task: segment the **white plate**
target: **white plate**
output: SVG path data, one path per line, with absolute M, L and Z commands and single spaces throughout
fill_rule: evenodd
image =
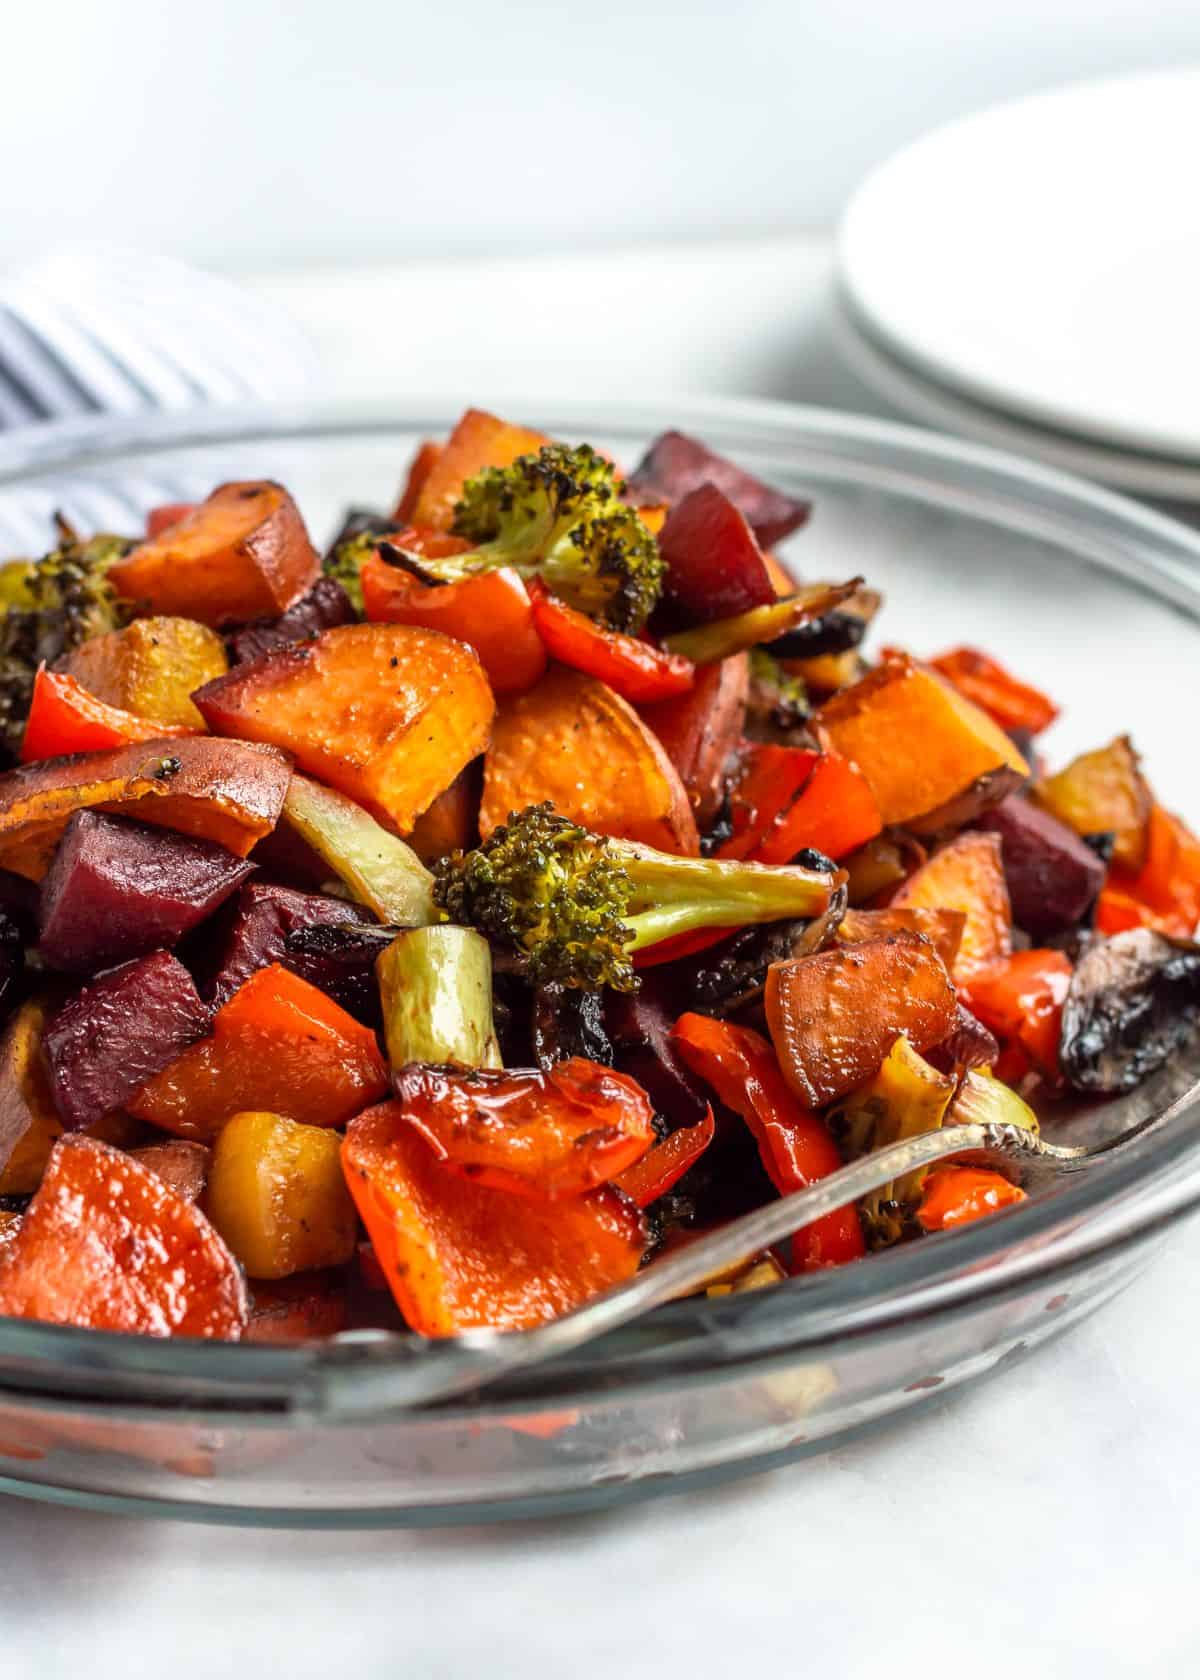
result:
M 1106 444 L 1200 462 L 1200 198 L 1194 179 L 1200 148 L 1200 68 L 1083 85 L 998 107 L 932 133 L 887 162 L 860 187 L 842 221 L 839 255 L 843 287 L 863 325 L 902 360 L 988 404 Z

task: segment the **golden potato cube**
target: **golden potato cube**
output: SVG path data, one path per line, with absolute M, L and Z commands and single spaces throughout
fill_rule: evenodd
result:
M 341 1137 L 333 1130 L 298 1123 L 270 1112 L 244 1111 L 230 1118 L 215 1144 L 206 1197 L 206 1212 L 251 1278 L 270 1280 L 347 1262 L 354 1254 L 358 1219 L 343 1177 L 340 1159 Z

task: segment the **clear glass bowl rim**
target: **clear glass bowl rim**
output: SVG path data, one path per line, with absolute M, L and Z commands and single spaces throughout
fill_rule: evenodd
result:
M 823 474 L 891 491 L 1066 543 L 1077 555 L 1200 620 L 1200 534 L 1128 499 L 1038 463 L 908 426 L 788 403 L 678 397 L 628 403 L 557 401 L 519 396 L 492 397 L 492 407 L 565 435 L 654 434 L 672 427 L 705 434 L 716 446 L 766 455 L 819 457 Z M 915 1318 L 953 1312 L 1021 1281 L 1050 1281 L 1087 1258 L 1147 1236 L 1200 1205 L 1200 1126 L 1200 1091 L 1193 1091 L 1168 1126 L 1048 1196 L 962 1230 L 873 1256 L 869 1263 L 791 1279 L 770 1293 L 786 1306 L 790 1329 L 757 1358 L 820 1348 L 845 1335 L 884 1334 Z M 175 1393 L 176 1417 L 187 1415 L 189 1390 L 247 1413 L 298 1406 L 334 1424 L 353 1383 L 370 1368 L 369 1386 L 386 1413 L 386 1369 L 406 1363 L 405 1337 L 288 1347 L 145 1338 L 0 1319 L 0 1387 L 48 1397 L 63 1389 L 86 1403 L 135 1403 L 142 1381 L 161 1399 L 164 1380 Z M 444 433 L 459 411 L 443 397 L 384 404 L 322 404 L 66 423 L 0 435 L 0 492 L 45 473 L 104 471 L 135 450 L 147 457 L 222 443 Z M 667 1379 L 672 1361 L 626 1359 L 618 1349 L 619 1334 L 598 1348 L 602 1365 L 586 1359 L 572 1365 L 570 1394 L 585 1393 L 600 1380 L 607 1396 Z M 762 1297 L 732 1296 L 682 1304 L 660 1315 L 664 1329 L 696 1321 L 719 1335 L 761 1308 Z M 496 1409 L 511 1412 L 523 1393 L 520 1382 L 507 1384 Z M 1005 1249 L 1020 1240 L 1024 1254 L 1016 1265 L 999 1265 Z M 539 1373 L 531 1373 L 528 1399 L 541 1404 Z M 345 1421 L 363 1421 L 364 1410 L 354 1404 Z M 492 1402 L 464 1408 L 485 1418 Z

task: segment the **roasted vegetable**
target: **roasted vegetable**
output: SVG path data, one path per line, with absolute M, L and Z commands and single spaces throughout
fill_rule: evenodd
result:
M 534 988 L 530 1021 L 530 1039 L 535 1063 L 543 1072 L 572 1057 L 577 1057 L 606 1066 L 615 1065 L 615 1053 L 605 1025 L 605 993 L 600 989 L 590 991 L 551 982 Z
M 1112 860 L 1123 869 L 1136 873 L 1145 861 L 1148 825 L 1154 798 L 1140 769 L 1140 760 L 1128 737 L 1118 737 L 1105 747 L 1076 757 L 1064 770 L 1035 784 L 1033 795 L 1039 804 L 1080 836 L 1111 832 L 1115 837 Z
M 70 654 L 59 660 L 56 669 L 69 675 L 100 700 L 143 719 L 196 732 L 203 730 L 203 720 L 189 697 L 196 688 L 226 672 L 227 662 L 223 643 L 214 631 L 190 618 L 161 616 L 138 619 L 122 629 L 89 638 Z
M 487 941 L 469 927 L 436 926 L 404 930 L 380 953 L 376 965 L 389 1061 L 396 1073 L 413 1063 L 447 1064 L 469 1069 L 501 1066 L 493 1019 L 491 954 Z
M 38 949 L 44 960 L 56 969 L 87 974 L 175 944 L 229 898 L 252 871 L 253 865 L 221 846 L 93 810 L 76 811 L 68 823 L 42 887 Z
M 303 1271 L 346 1263 L 354 1253 L 358 1219 L 340 1165 L 341 1140 L 333 1131 L 297 1123 L 275 1113 L 246 1111 L 234 1114 L 220 1132 L 213 1151 L 206 1203 L 211 1221 L 252 1279 L 278 1279 Z
M 704 484 L 715 485 L 743 513 L 762 548 L 769 549 L 803 525 L 811 512 L 811 504 L 772 488 L 695 439 L 673 430 L 658 436 L 630 479 L 630 487 L 643 501 L 676 503 Z
M 716 816 L 722 800 L 725 765 L 741 734 L 746 710 L 748 687 L 748 655 L 742 653 L 699 669 L 688 691 L 641 708 L 640 715 L 662 745 L 682 781 L 699 827 L 706 830 Z
M 71 754 L 113 748 L 128 743 L 146 742 L 195 733 L 191 730 L 149 721 L 99 701 L 71 676 L 39 668 L 35 679 L 19 756 L 24 763 Z
M 279 615 L 305 594 L 319 575 L 320 562 L 294 501 L 280 485 L 264 481 L 224 484 L 178 523 L 138 547 L 111 568 L 110 581 L 122 597 L 157 614 L 177 615 L 215 626 Z
M 1036 1133 L 1040 1130 L 1036 1113 L 1018 1094 L 986 1070 L 970 1070 L 961 1081 L 945 1120 L 946 1125 L 978 1123 L 1017 1126 Z
M 544 1070 L 459 1070 L 416 1064 L 396 1068 L 394 1086 L 404 1119 L 420 1133 L 439 1159 L 474 1182 L 540 1199 L 581 1196 L 614 1178 L 640 1158 L 655 1140 L 652 1108 L 646 1093 L 629 1077 L 576 1057 Z
M 421 926 L 433 920 L 432 878 L 410 846 L 383 828 L 353 800 L 299 775 L 292 777 L 281 812 L 289 826 L 316 852 L 355 900 L 371 909 L 383 923 Z
M 358 906 L 330 896 L 304 893 L 270 883 L 253 882 L 243 887 L 215 969 L 201 989 L 214 1007 L 221 1008 L 257 970 L 277 962 L 328 992 L 343 1006 L 358 1015 L 373 977 L 373 963 L 380 946 L 377 942 L 346 972 L 340 968 L 336 971 L 345 988 L 322 983 L 328 976 L 322 972 L 319 942 L 316 951 L 290 942 L 298 930 L 346 930 L 364 922 L 373 926 L 369 914 Z
M 933 659 L 929 662 L 966 697 L 986 712 L 1005 731 L 1021 730 L 1034 737 L 1053 723 L 1059 714 L 1058 707 L 1041 691 L 1016 679 L 988 655 L 970 647 L 959 647 Z
M 1093 905 L 1105 881 L 1105 862 L 1071 830 L 1046 810 L 1019 795 L 1013 795 L 980 816 L 979 826 L 1000 836 L 1003 867 L 1015 923 L 1037 940 L 1077 927 Z
M 943 965 L 929 941 L 915 934 L 901 933 L 774 965 L 768 973 L 765 1000 L 771 1035 L 783 1074 L 799 1098 L 816 1108 L 849 1093 L 875 1074 L 898 1035 L 904 1035 L 919 1053 L 936 1044 L 950 1032 L 955 1020 L 955 992 Z
M 710 481 L 687 493 L 670 510 L 659 538 L 660 550 L 667 569 L 664 585 L 664 604 L 673 621 L 694 625 L 732 617 L 776 600 L 776 592 L 758 543 L 744 515 L 722 490 Z
M 486 759 L 479 823 L 484 839 L 514 812 L 548 800 L 562 815 L 602 833 L 693 856 L 700 850 L 695 820 L 680 776 L 659 742 L 630 705 L 597 679 L 557 666 L 529 693 L 508 699 L 499 709 Z
M 476 927 L 523 959 L 532 980 L 554 980 L 591 989 L 603 983 L 627 991 L 635 984 L 629 957 L 633 951 L 690 930 L 822 914 L 833 887 L 829 875 L 803 868 L 777 869 L 713 859 L 681 859 L 633 843 L 603 838 L 557 814 L 548 803 L 524 809 L 473 852 L 441 861 L 436 872 L 435 897 L 449 919 Z
M 972 832 L 959 835 L 936 852 L 895 892 L 890 903 L 897 909 L 934 909 L 958 911 L 965 919 L 952 971 L 955 982 L 965 982 L 1007 956 L 1012 949 L 1012 915 L 1003 867 L 1000 841 L 995 835 Z
M 325 1339 L 347 1329 L 347 1293 L 339 1272 L 326 1271 L 299 1274 L 267 1284 L 258 1281 L 252 1293 L 250 1318 L 241 1338 L 245 1341 L 254 1343 L 285 1344 Z
M 144 1083 L 167 1066 L 209 1029 L 210 1016 L 184 966 L 167 952 L 160 951 L 106 971 L 64 1001 L 47 1019 L 41 1039 L 54 1105 L 69 1130 L 89 1125 L 128 1102 Z
M 410 514 L 412 525 L 443 531 L 450 530 L 467 482 L 489 469 L 502 469 L 550 442 L 542 433 L 508 423 L 482 410 L 470 409 L 463 414 L 426 473 Z
M 613 1049 L 614 1065 L 634 1078 L 652 1099 L 655 1109 L 677 1128 L 694 1127 L 708 1112 L 708 1103 L 700 1083 L 687 1067 L 670 1036 L 678 1007 L 668 1007 L 668 1001 L 652 975 L 648 975 L 637 993 L 605 993 L 605 1030 Z
M 785 632 L 767 645 L 768 657 L 789 662 L 840 658 L 858 648 L 882 603 L 882 597 L 875 590 L 860 588 L 853 595 L 826 613 Z
M 470 848 L 478 838 L 478 816 L 481 797 L 482 761 L 477 760 L 465 768 L 455 780 L 416 820 L 406 839 L 413 852 L 427 866 L 453 850 Z
M 599 679 L 628 701 L 640 706 L 684 694 L 694 686 L 697 671 L 689 660 L 663 651 L 648 641 L 610 629 L 550 594 L 537 579 L 528 588 L 537 633 L 552 659 Z
M 662 645 L 668 652 L 685 657 L 701 665 L 724 659 L 764 643 L 768 644 L 810 622 L 820 618 L 854 596 L 862 582 L 860 577 L 841 584 L 814 583 L 798 588 L 794 594 L 739 614 L 714 620 L 694 628 L 675 632 L 665 637 Z
M 426 439 L 421 443 L 410 463 L 403 488 L 396 506 L 394 517 L 400 523 L 407 524 L 412 521 L 423 489 L 443 453 L 444 447 L 439 441 Z
M 1096 926 L 1104 933 L 1115 933 L 1134 926 L 1149 926 L 1169 935 L 1191 937 L 1200 922 L 1200 841 L 1180 820 L 1156 803 L 1152 807 L 1147 826 L 1147 841 L 1144 863 L 1136 875 L 1114 865 L 1097 904 Z
M 859 682 L 825 702 L 817 715 L 818 730 L 834 749 L 858 765 L 874 794 L 884 825 L 902 825 L 921 835 L 967 823 L 1011 792 L 1029 775 L 1028 767 L 1009 739 L 985 713 L 958 693 L 942 677 L 901 655 L 888 658 Z
M 9 1022 L 0 1041 L 0 1195 L 29 1194 L 39 1185 L 51 1147 L 64 1128 L 54 1104 L 41 1052 L 41 1042 L 47 1011 L 45 998 L 29 998 Z
M 716 1128 L 710 1108 L 702 1121 L 690 1126 L 678 1127 L 612 1181 L 640 1207 L 647 1207 L 669 1192 L 702 1156 L 713 1140 Z
M 916 906 L 905 908 L 894 906 L 878 910 L 848 909 L 837 927 L 837 939 L 844 944 L 859 944 L 893 933 L 906 931 L 925 936 L 934 947 L 948 972 L 952 973 L 962 939 L 966 918 L 960 910 Z
M 401 1312 L 412 1329 L 427 1336 L 452 1335 L 471 1328 L 524 1329 L 549 1320 L 635 1275 L 645 1252 L 648 1237 L 640 1214 L 630 1199 L 610 1186 L 562 1200 L 544 1201 L 476 1184 L 447 1168 L 404 1117 L 399 1102 L 374 1107 L 350 1123 L 343 1148 L 343 1169 L 379 1262 Z
M 494 710 L 492 695 L 476 655 L 463 644 L 432 632 L 402 626 L 365 624 L 340 627 L 266 655 L 197 690 L 193 698 L 214 733 L 269 743 L 291 752 L 300 768 L 366 806 L 399 830 L 404 830 L 487 744 Z
M 977 1018 L 1005 1044 L 1017 1044 L 1035 1069 L 1054 1084 L 1060 1080 L 1059 1057 L 1064 1002 L 1071 984 L 1072 963 L 1060 950 L 1030 949 L 1016 952 L 971 978 L 965 1000 Z
M 798 792 L 771 815 L 769 805 L 759 808 L 756 824 L 760 829 L 747 856 L 759 862 L 773 864 L 788 863 L 804 850 L 814 850 L 837 861 L 851 854 L 881 831 L 881 817 L 874 797 L 859 767 L 838 753 L 828 752 L 813 756 Z M 779 751 L 797 751 L 803 749 L 775 749 Z
M 327 629 L 355 622 L 358 614 L 347 590 L 334 577 L 324 576 L 317 579 L 307 593 L 280 615 L 255 621 L 231 633 L 228 638 L 230 653 L 234 664 L 246 663 L 294 642 L 309 640 Z M 189 692 L 222 673 L 226 667 L 223 661 L 221 666 L 200 676 L 191 684 Z
M 1094 943 L 1075 968 L 1063 1007 L 1060 1059 L 1063 1072 L 1073 1087 L 1090 1094 L 1127 1091 L 1164 1064 L 1186 1042 L 1200 1013 L 1200 946 L 1139 928 Z
M 1026 1200 L 1026 1193 L 996 1171 L 958 1166 L 938 1168 L 930 1174 L 916 1217 L 921 1229 L 926 1232 L 950 1229 Z
M 138 820 L 214 842 L 243 857 L 276 825 L 291 774 L 288 759 L 273 748 L 245 742 L 186 737 L 159 743 L 139 744 L 26 765 L 0 776 L 0 866 L 36 881 L 44 877 L 66 823 L 76 811 L 101 806 Z
M 203 1213 L 151 1170 L 124 1153 L 94 1139 L 75 1137 L 57 1143 L 40 1187 L 23 1218 L 18 1235 L 0 1261 L 0 1314 L 112 1331 L 237 1339 L 246 1322 L 248 1306 L 242 1271 Z
M 802 1107 L 788 1089 L 768 1041 L 749 1029 L 695 1014 L 684 1014 L 677 1023 L 671 1038 L 689 1066 L 711 1085 L 721 1102 L 744 1120 L 754 1136 L 766 1170 L 781 1195 L 801 1189 L 840 1168 L 843 1158 L 823 1119 Z M 794 1269 L 807 1271 L 857 1258 L 863 1253 L 863 1241 L 856 1208 L 841 1208 L 798 1231 L 791 1240 Z
M 948 1035 L 926 1051 L 926 1058 L 938 1071 L 959 1074 L 972 1068 L 993 1068 L 1000 1054 L 1000 1046 L 994 1034 L 959 1002 L 957 1006 L 954 1023 Z
M 257 971 L 214 1016 L 211 1035 L 192 1045 L 133 1095 L 126 1105 L 131 1113 L 178 1135 L 210 1142 L 233 1114 L 246 1110 L 265 1111 L 316 1126 L 337 1127 L 387 1090 L 386 1071 L 373 1035 L 319 990 L 276 964 Z
M 149 1145 L 130 1151 L 131 1157 L 160 1177 L 168 1186 L 187 1201 L 198 1202 L 204 1192 L 213 1153 L 203 1144 L 183 1139 L 172 1139 L 167 1142 Z

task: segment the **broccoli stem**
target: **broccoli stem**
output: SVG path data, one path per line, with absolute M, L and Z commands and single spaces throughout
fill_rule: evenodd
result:
M 792 918 L 812 919 L 828 907 L 832 877 L 797 866 L 769 866 L 733 860 L 676 857 L 628 842 L 613 840 L 609 844 L 614 862 L 620 863 L 633 887 L 623 919 L 632 936 L 624 948 L 637 950 L 683 933 L 710 928 L 733 927 Z
M 442 925 L 404 930 L 376 959 L 389 1061 L 394 1072 L 414 1063 L 450 1064 L 466 1068 L 498 1068 L 502 1066 L 493 1020 L 491 951 L 486 940 L 472 929 Z

